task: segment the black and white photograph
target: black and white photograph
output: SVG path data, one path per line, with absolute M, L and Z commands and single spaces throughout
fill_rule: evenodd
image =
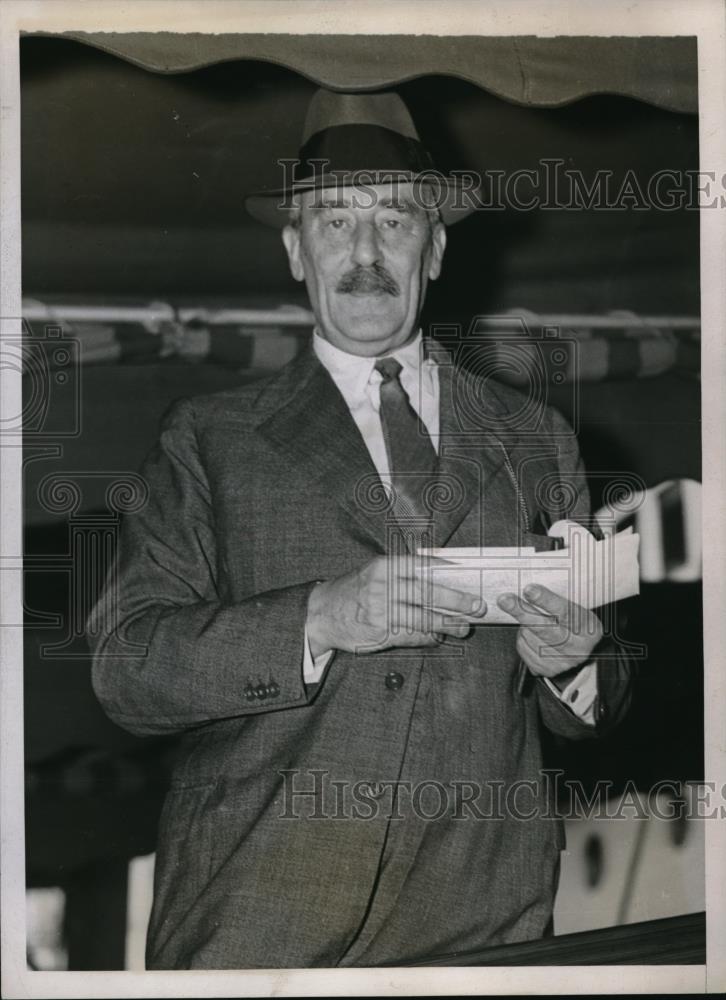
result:
M 726 12 L 707 0 L 678 17 L 675 4 L 467 3 L 305 3 L 142 1 L 115 10 L 113 3 L 9 3 L 3 18 L 1 371 L 3 996 L 215 996 L 651 992 L 717 992 L 726 987 L 722 946 L 724 883 L 724 382 Z

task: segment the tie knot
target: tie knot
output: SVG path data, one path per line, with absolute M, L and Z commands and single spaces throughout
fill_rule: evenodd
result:
M 402 365 L 393 357 L 384 357 L 377 360 L 374 369 L 380 373 L 384 382 L 388 382 L 392 380 L 397 380 L 402 369 Z

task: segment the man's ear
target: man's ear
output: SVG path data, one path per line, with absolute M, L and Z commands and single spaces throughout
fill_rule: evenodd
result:
M 434 224 L 431 240 L 431 246 L 428 275 L 429 279 L 436 280 L 440 275 L 444 253 L 446 246 L 446 229 L 443 223 L 438 219 Z
M 288 257 L 291 273 L 295 280 L 300 281 L 304 281 L 304 272 L 301 257 L 301 237 L 300 228 L 292 225 L 286 225 L 282 231 L 282 238 Z

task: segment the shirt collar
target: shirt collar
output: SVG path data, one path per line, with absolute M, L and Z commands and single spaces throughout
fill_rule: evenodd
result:
M 337 382 L 343 382 L 362 391 L 371 378 L 377 358 L 354 355 L 342 350 L 323 338 L 315 328 L 313 335 L 313 348 L 318 358 Z M 405 373 L 417 376 L 422 364 L 422 333 L 420 328 L 415 337 L 401 347 L 382 356 L 392 357 L 399 361 Z M 425 366 L 431 365 L 432 361 L 424 361 Z

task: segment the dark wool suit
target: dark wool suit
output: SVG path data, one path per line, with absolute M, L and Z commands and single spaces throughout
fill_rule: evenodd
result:
M 117 598 L 109 588 L 91 618 L 95 690 L 112 719 L 137 734 L 181 733 L 181 751 L 161 820 L 147 959 L 150 969 L 340 966 L 406 963 L 431 955 L 539 937 L 548 930 L 564 834 L 559 820 L 546 817 L 547 790 L 524 791 L 517 803 L 524 814 L 539 796 L 539 816 L 525 821 L 479 797 L 479 813 L 449 808 L 438 819 L 440 797 L 432 782 L 451 788 L 502 788 L 541 777 L 541 727 L 573 739 L 594 735 L 619 721 L 629 698 L 628 663 L 621 656 L 598 662 L 597 726 L 583 723 L 539 680 L 524 677 L 515 649 L 516 627 L 478 626 L 468 640 L 362 655 L 337 651 L 320 685 L 305 687 L 301 671 L 308 594 L 317 581 L 340 575 L 387 551 L 389 524 L 374 495 L 375 470 L 362 438 L 332 380 L 310 349 L 266 381 L 178 404 L 165 421 L 161 438 L 142 469 L 150 490 L 148 505 L 124 521 L 116 570 Z M 524 397 L 444 365 L 440 369 L 441 403 L 440 476 L 456 495 L 438 500 L 434 545 L 539 545 L 545 540 L 529 534 L 541 504 L 537 485 L 561 479 L 570 504 L 559 515 L 586 519 L 588 501 L 575 439 L 562 417 L 547 409 L 535 436 L 515 432 Z M 338 800 L 288 796 L 322 781 L 357 788 L 369 805 L 354 816 Z M 390 794 L 376 811 L 373 795 L 399 781 L 428 791 L 418 797 L 399 794 L 393 819 Z

